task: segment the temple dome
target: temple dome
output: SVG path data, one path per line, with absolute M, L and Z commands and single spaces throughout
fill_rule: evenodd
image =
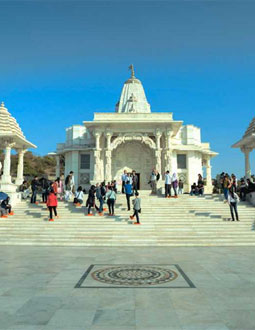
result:
M 116 105 L 116 112 L 121 113 L 149 113 L 151 112 L 150 108 L 150 104 L 147 101 L 146 97 L 141 81 L 135 77 L 133 65 L 130 66 L 131 72 L 131 76 L 124 84 L 121 94 L 119 102 Z
M 7 108 L 5 108 L 3 101 L 0 106 L 0 129 L 1 135 L 12 135 L 20 137 L 21 139 L 25 139 L 25 137 L 22 131 L 15 118 L 10 115 L 12 114 L 9 113 Z

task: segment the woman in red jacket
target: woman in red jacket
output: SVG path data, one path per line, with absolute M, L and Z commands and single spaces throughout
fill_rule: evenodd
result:
M 51 189 L 47 199 L 47 206 L 49 210 L 50 214 L 50 218 L 49 221 L 54 221 L 53 216 L 53 210 L 54 212 L 55 217 L 57 217 L 57 209 L 56 211 L 57 205 L 58 203 L 56 194 L 55 194 L 53 189 Z

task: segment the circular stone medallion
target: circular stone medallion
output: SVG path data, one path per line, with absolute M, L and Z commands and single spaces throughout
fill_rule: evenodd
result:
M 151 285 L 156 285 L 165 283 L 174 280 L 178 277 L 177 273 L 172 270 L 159 267 L 147 266 L 141 266 L 132 265 L 128 266 L 115 266 L 97 270 L 90 275 L 96 280 L 107 284 L 116 285 L 130 286 Z

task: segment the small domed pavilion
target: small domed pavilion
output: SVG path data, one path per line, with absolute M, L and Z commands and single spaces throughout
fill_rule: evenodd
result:
M 20 185 L 23 181 L 23 163 L 24 155 L 28 148 L 36 148 L 36 146 L 27 140 L 24 135 L 15 118 L 10 114 L 8 110 L 2 101 L 0 108 L 0 145 L 2 150 L 4 150 L 5 154 L 3 168 L 2 170 L 2 165 L 0 162 L 0 171 L 3 172 L 1 176 L 0 183 L 0 191 L 7 193 L 15 193 L 17 189 L 17 185 Z M 17 177 L 14 184 L 11 177 L 11 152 L 13 148 L 18 154 L 18 158 Z

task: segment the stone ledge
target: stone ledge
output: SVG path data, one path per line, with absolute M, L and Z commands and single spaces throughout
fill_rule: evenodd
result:
M 251 204 L 254 206 L 255 206 L 255 192 L 251 192 L 246 195 L 246 200 Z

